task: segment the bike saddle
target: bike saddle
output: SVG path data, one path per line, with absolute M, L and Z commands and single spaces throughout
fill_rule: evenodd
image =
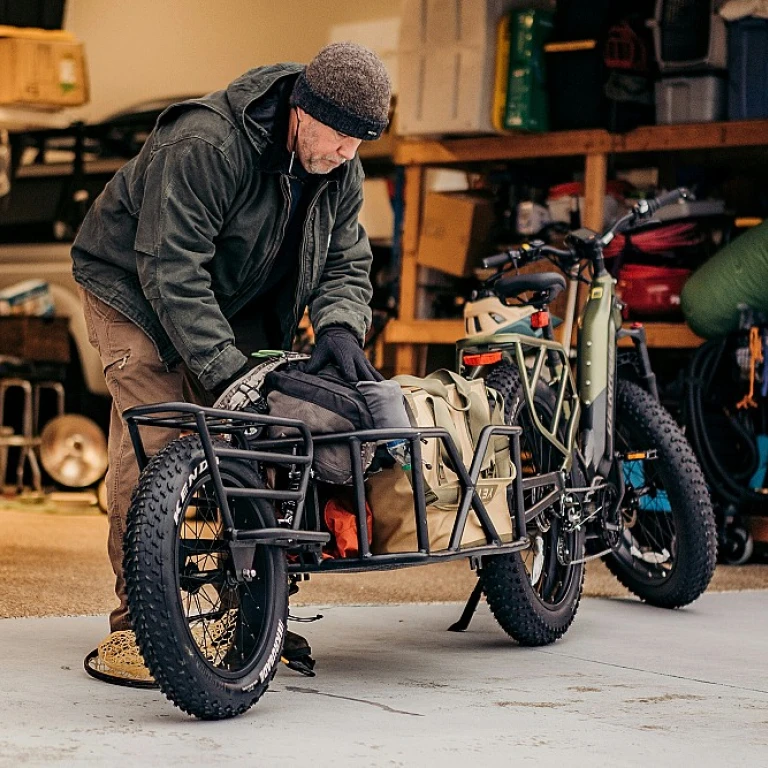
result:
M 540 308 L 552 302 L 566 287 L 566 280 L 562 274 L 554 272 L 532 274 L 514 275 L 498 281 L 494 287 L 494 292 L 499 296 L 505 299 L 516 297 L 525 292 L 530 291 L 537 295 L 524 303 Z

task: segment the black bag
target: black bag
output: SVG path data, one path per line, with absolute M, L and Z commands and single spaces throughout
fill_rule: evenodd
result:
M 317 374 L 308 374 L 295 368 L 286 368 L 270 372 L 265 379 L 265 386 L 270 415 L 296 419 L 305 423 L 312 434 L 317 435 L 375 428 L 374 422 L 363 396 L 354 385 L 343 380 L 330 365 Z M 321 481 L 339 485 L 352 485 L 352 473 L 349 443 L 340 443 L 315 447 L 313 465 L 316 476 Z M 368 468 L 375 452 L 375 443 L 363 443 L 362 448 L 364 469 Z M 283 427 L 271 427 L 270 437 L 275 438 L 295 436 L 295 430 Z

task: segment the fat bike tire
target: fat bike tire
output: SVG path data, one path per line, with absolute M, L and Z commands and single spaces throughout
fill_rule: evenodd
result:
M 618 545 L 603 560 L 622 585 L 649 604 L 666 608 L 679 608 L 696 600 L 707 588 L 714 572 L 717 552 L 716 524 L 710 496 L 701 468 L 689 443 L 672 417 L 660 403 L 635 383 L 619 379 L 617 388 L 616 419 L 616 449 L 622 453 L 656 450 L 656 459 L 624 462 L 624 476 L 627 489 L 621 509 L 623 529 Z
M 530 548 L 515 553 L 487 556 L 482 559 L 479 578 L 489 608 L 503 630 L 522 646 L 541 646 L 550 644 L 562 637 L 573 622 L 581 597 L 584 575 L 584 562 L 562 564 L 558 557 L 558 546 L 568 551 L 572 560 L 582 559 L 584 552 L 584 529 L 566 532 L 558 501 L 529 523 L 527 533 L 530 539 Z M 504 397 L 506 424 L 522 427 L 521 448 L 524 475 L 528 476 L 558 469 L 563 457 L 534 427 L 517 369 L 507 364 L 494 369 L 486 379 L 486 384 Z M 542 382 L 534 392 L 534 404 L 538 413 L 546 419 L 554 410 L 555 396 Z M 534 489 L 525 492 L 526 507 L 535 501 L 545 490 Z
M 130 506 L 125 542 L 124 567 L 132 625 L 145 662 L 165 696 L 186 713 L 209 720 L 229 718 L 247 711 L 264 693 L 278 668 L 285 635 L 288 609 L 288 587 L 285 554 L 280 548 L 260 545 L 255 548 L 250 581 L 237 581 L 229 545 L 224 536 L 224 523 L 211 476 L 198 435 L 177 438 L 151 460 L 143 472 Z M 263 499 L 229 496 L 229 507 L 237 527 L 252 529 L 276 526 L 272 506 Z M 256 471 L 242 462 L 221 457 L 219 467 L 225 487 L 264 487 Z

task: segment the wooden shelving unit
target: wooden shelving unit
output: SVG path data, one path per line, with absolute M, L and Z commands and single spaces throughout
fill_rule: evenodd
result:
M 458 319 L 416 319 L 392 321 L 387 327 L 386 336 L 387 343 L 400 345 L 415 344 L 451 344 L 465 335 L 463 321 Z M 644 324 L 649 348 L 687 349 L 700 345 L 704 340 L 693 332 L 689 327 L 680 323 L 654 322 Z M 627 339 L 620 342 L 620 346 L 631 346 L 631 340 Z
M 463 323 L 457 320 L 426 320 L 416 318 L 418 266 L 416 260 L 421 224 L 425 169 L 430 166 L 445 166 L 550 157 L 582 157 L 584 165 L 585 204 L 582 219 L 585 226 L 599 231 L 602 227 L 608 160 L 611 155 L 650 152 L 670 152 L 686 150 L 714 150 L 738 147 L 768 147 L 768 120 L 641 127 L 625 134 L 611 134 L 604 130 L 567 131 L 550 133 L 436 140 L 398 140 L 394 146 L 394 162 L 405 167 L 405 215 L 403 228 L 399 312 L 398 319 L 390 322 L 385 332 L 385 343 L 396 344 L 395 367 L 397 374 L 418 371 L 419 350 L 428 344 L 450 344 L 463 335 Z M 659 348 L 688 348 L 697 346 L 703 341 L 682 323 L 647 323 L 649 346 Z

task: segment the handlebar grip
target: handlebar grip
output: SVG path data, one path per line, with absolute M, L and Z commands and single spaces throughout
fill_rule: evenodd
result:
M 500 266 L 509 262 L 513 259 L 515 255 L 519 255 L 518 252 L 510 250 L 484 258 L 481 263 L 483 268 L 490 268 Z
M 687 189 L 682 187 L 664 194 L 659 197 L 647 201 L 648 205 L 648 211 L 646 215 L 653 215 L 656 211 L 681 199 L 689 197 L 689 193 Z

